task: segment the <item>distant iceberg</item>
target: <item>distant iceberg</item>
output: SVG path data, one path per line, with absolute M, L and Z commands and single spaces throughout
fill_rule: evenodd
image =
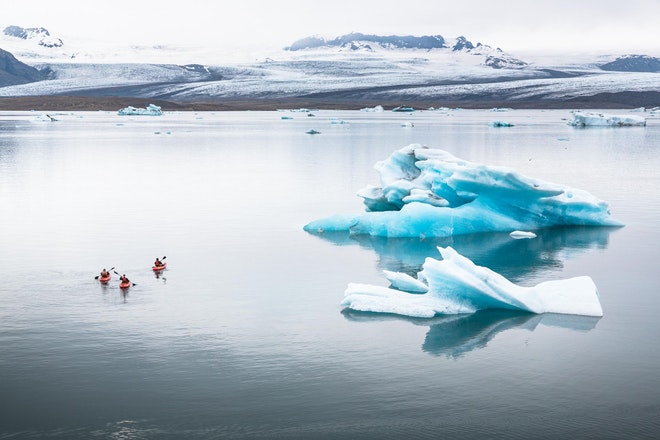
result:
M 513 127 L 514 125 L 514 124 L 506 122 L 499 120 L 498 120 L 490 123 L 489 122 L 489 126 L 494 127 Z
M 141 115 L 158 116 L 162 115 L 161 107 L 157 106 L 153 104 L 149 104 L 146 108 L 136 108 L 132 106 L 129 106 L 118 111 L 118 115 Z
M 366 112 L 370 112 L 379 113 L 384 112 L 384 108 L 380 105 L 378 105 L 374 107 L 369 107 L 360 109 L 361 111 Z
M 345 231 L 355 235 L 366 235 L 386 237 L 415 237 L 419 238 L 442 237 L 481 232 L 531 231 L 548 227 L 573 225 L 594 226 L 623 226 L 620 222 L 612 218 L 607 204 L 585 191 L 524 176 L 508 168 L 488 166 L 462 160 L 443 150 L 425 148 L 417 144 L 412 144 L 395 152 L 387 159 L 377 163 L 375 167 L 380 174 L 381 186 L 368 186 L 357 193 L 363 198 L 367 211 L 362 214 L 342 214 L 310 222 L 303 227 L 307 232 L 321 234 L 327 232 Z
M 341 305 L 355 311 L 393 314 L 419 318 L 430 318 L 441 315 L 470 313 L 488 309 L 504 309 L 524 311 L 535 313 L 553 313 L 599 317 L 603 315 L 597 289 L 591 277 L 584 276 L 561 280 L 543 282 L 533 287 L 522 287 L 511 282 L 501 275 L 487 268 L 476 265 L 450 247 L 438 247 L 443 260 L 427 258 L 416 279 L 406 274 L 385 273 L 392 284 L 389 288 L 378 286 L 352 283 L 348 285 Z
M 592 113 L 588 112 L 574 111 L 572 114 L 572 118 L 568 121 L 568 125 L 581 127 L 592 126 L 607 126 L 612 127 L 635 126 L 646 126 L 646 120 L 644 117 L 631 115 L 611 115 L 600 113 Z
M 514 231 L 510 233 L 510 236 L 515 239 L 519 239 L 528 238 L 526 239 L 536 238 L 537 236 L 535 233 L 526 231 Z

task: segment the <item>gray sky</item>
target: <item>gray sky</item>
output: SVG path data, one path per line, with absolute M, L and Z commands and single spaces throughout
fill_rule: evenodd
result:
M 230 3 L 201 0 L 170 2 L 147 0 L 116 0 L 104 2 L 81 0 L 30 0 L 12 3 L 11 8 L 3 8 L 0 25 L 5 26 L 12 24 L 24 27 L 45 27 L 55 36 L 110 39 L 137 43 L 184 44 L 228 47 L 264 45 L 270 48 L 281 48 L 305 36 L 318 35 L 332 37 L 355 31 L 378 34 L 465 36 L 474 43 L 481 42 L 512 52 L 538 48 L 556 51 L 596 51 L 606 53 L 644 53 L 660 56 L 660 32 L 659 28 L 660 0 L 486 0 L 474 0 L 465 2 L 437 0 L 328 0 L 239 0 Z

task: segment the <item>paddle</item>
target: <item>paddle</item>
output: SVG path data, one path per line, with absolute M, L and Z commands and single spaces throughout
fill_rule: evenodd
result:
M 117 271 L 113 271 L 114 273 L 120 276 L 121 276 Z M 132 286 L 136 286 L 138 284 L 131 282 Z
M 99 279 L 100 275 L 98 275 L 93 278 L 95 279 Z M 110 270 L 112 271 L 112 270 L 116 268 L 114 267 L 113 266 Z

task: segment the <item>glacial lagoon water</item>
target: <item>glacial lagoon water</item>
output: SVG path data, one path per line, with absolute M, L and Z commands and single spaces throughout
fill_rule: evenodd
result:
M 110 112 L 52 112 L 53 122 L 40 112 L 0 112 L 0 439 L 206 439 L 537 438 L 655 438 L 660 430 L 659 268 L 660 210 L 660 118 L 649 115 L 646 128 L 579 128 L 566 126 L 570 113 L 564 110 L 491 112 L 487 110 L 424 111 L 411 114 L 319 110 L 313 117 L 301 112 L 167 112 L 161 117 L 129 117 Z M 355 191 L 378 180 L 373 164 L 411 142 L 443 149 L 469 161 L 509 167 L 529 176 L 584 189 L 609 203 L 613 216 L 627 225 L 621 228 L 564 228 L 538 232 L 535 239 L 514 240 L 503 232 L 425 241 L 307 234 L 301 227 L 309 221 L 338 213 L 358 213 L 364 208 Z M 496 310 L 424 320 L 344 311 L 339 305 L 349 282 L 387 285 L 382 269 L 416 273 L 427 256 L 439 257 L 436 246 L 448 246 L 521 285 L 588 274 L 598 286 L 604 317 L 523 314 Z M 137 284 L 127 291 L 119 290 L 116 275 L 107 287 L 93 279 L 103 267 L 114 267 Z M 157 278 L 149 268 L 156 257 L 167 256 L 168 270 Z M 513 123 L 514 127 L 489 127 L 495 119 Z

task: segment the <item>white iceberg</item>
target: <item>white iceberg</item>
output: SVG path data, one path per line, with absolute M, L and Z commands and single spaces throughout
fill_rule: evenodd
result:
M 568 279 L 543 282 L 533 287 L 522 287 L 511 282 L 501 275 L 487 268 L 476 265 L 450 247 L 438 247 L 443 259 L 439 260 L 428 257 L 416 279 L 429 286 L 426 293 L 409 293 L 395 286 L 388 288 L 371 285 L 352 283 L 348 285 L 341 305 L 355 311 L 393 314 L 419 318 L 430 318 L 441 315 L 472 313 L 487 309 L 504 309 L 524 311 L 535 313 L 551 313 L 590 316 L 598 317 L 603 315 L 597 289 L 592 279 L 586 275 Z M 416 281 L 413 277 L 407 276 L 399 277 L 389 273 L 388 279 Z
M 535 233 L 527 231 L 514 231 L 510 233 L 510 236 L 515 239 L 519 239 L 526 238 L 530 239 L 532 238 L 536 238 L 537 236 Z
M 131 106 L 126 107 L 118 111 L 118 115 L 139 115 L 158 116 L 162 115 L 162 111 L 160 106 L 157 106 L 153 104 L 149 104 L 146 108 L 138 108 Z
M 644 117 L 631 115 L 612 115 L 600 113 L 592 113 L 588 112 L 574 111 L 572 114 L 572 118 L 568 121 L 568 125 L 581 127 L 592 126 L 605 126 L 612 127 L 635 126 L 646 126 L 646 120 Z
M 368 112 L 379 113 L 384 112 L 384 108 L 380 105 L 378 105 L 374 107 L 370 107 L 359 109 L 364 112 Z
M 483 232 L 531 230 L 557 226 L 579 225 L 586 226 L 623 226 L 620 222 L 612 218 L 607 204 L 585 191 L 524 176 L 508 168 L 487 166 L 462 160 L 442 150 L 429 149 L 413 143 L 395 152 L 386 160 L 377 163 L 376 168 L 380 174 L 381 185 L 367 187 L 358 192 L 367 208 L 364 214 L 343 214 L 313 221 L 303 227 L 307 232 L 321 234 L 327 232 L 345 231 L 355 235 L 366 235 L 386 237 L 414 237 L 419 238 L 442 237 Z

